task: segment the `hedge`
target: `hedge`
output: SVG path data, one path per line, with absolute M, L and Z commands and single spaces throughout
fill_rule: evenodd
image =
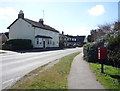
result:
M 84 55 L 84 59 L 89 62 L 100 63 L 100 61 L 98 59 L 98 47 L 103 46 L 103 43 L 99 42 L 100 43 L 93 42 L 91 43 L 85 44 L 83 49 Z
M 31 49 L 33 47 L 32 44 L 31 40 L 27 39 L 13 39 L 6 41 L 5 44 L 2 45 L 2 49 L 16 50 L 22 50 Z
M 95 42 L 88 43 L 84 45 L 83 50 L 84 55 L 84 59 L 89 62 L 100 63 L 100 61 L 98 59 L 98 47 L 103 46 L 105 44 L 106 44 L 107 50 L 107 59 L 104 63 L 104 64 L 111 65 L 116 67 L 120 67 L 120 32 L 114 32 L 116 33 L 112 33 L 111 35 L 104 36 L 99 39 Z
M 108 60 L 111 64 L 112 65 L 118 67 L 120 67 L 120 32 L 118 32 L 118 33 L 113 36 L 112 36 L 109 38 L 107 47 L 108 51 Z

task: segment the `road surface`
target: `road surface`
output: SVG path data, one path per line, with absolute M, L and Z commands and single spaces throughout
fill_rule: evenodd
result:
M 8 88 L 10 86 L 15 83 L 15 82 L 26 74 L 35 69 L 36 68 L 55 60 L 62 57 L 73 53 L 82 51 L 82 48 L 71 48 L 73 49 L 59 50 L 50 51 L 40 52 L 35 52 L 19 53 L 15 53 L 10 55 L 9 53 L 9 55 L 5 54 L 0 55 L 0 57 L 3 59 L 1 60 L 2 66 L 2 73 L 1 71 L 2 75 L 0 77 L 1 79 L 2 77 L 2 89 Z

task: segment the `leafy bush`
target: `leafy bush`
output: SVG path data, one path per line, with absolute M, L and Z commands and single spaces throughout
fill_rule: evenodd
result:
M 5 50 L 10 50 L 10 45 L 4 43 L 3 45 L 2 43 L 2 49 Z
M 120 67 L 120 32 L 117 33 L 113 35 L 115 36 L 111 36 L 108 40 L 108 46 L 107 44 L 108 52 L 108 60 L 110 64 L 111 62 L 111 65 L 118 67 Z
M 104 64 L 111 65 L 116 67 L 120 67 L 120 32 L 113 32 L 113 33 L 106 35 L 102 36 L 101 38 L 96 40 L 96 42 L 89 43 L 84 45 L 83 51 L 84 53 L 84 59 L 89 62 L 93 62 L 96 63 L 96 62 L 100 63 L 100 61 L 98 59 L 98 47 L 103 46 L 103 45 L 107 47 L 107 59 L 104 63 Z
M 6 41 L 7 42 L 3 45 L 3 49 L 17 50 L 21 50 L 30 49 L 32 48 L 32 44 L 31 40 L 27 39 L 13 39 Z
M 98 42 L 94 42 L 86 44 L 85 44 L 83 49 L 84 55 L 84 59 L 88 61 L 89 62 L 95 62 L 93 63 L 99 62 L 100 64 L 100 61 L 98 59 L 98 47 L 103 46 L 103 45 L 102 41 Z

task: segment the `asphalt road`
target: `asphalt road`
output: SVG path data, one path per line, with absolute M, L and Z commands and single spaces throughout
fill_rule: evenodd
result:
M 58 50 L 50 51 L 38 52 L 34 52 L 20 53 L 6 54 L 0 55 L 0 57 L 3 59 L 1 60 L 2 66 L 2 70 L 0 78 L 2 78 L 2 89 L 8 88 L 10 86 L 15 83 L 15 82 L 26 74 L 38 67 L 39 67 L 50 62 L 62 57 L 73 53 L 82 51 L 82 48 L 72 48 L 74 49 Z

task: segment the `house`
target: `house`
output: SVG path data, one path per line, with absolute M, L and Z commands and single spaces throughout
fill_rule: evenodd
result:
M 83 44 L 84 42 L 84 44 L 88 42 L 87 37 L 85 37 L 84 40 Z
M 76 47 L 76 40 L 77 40 L 75 36 L 69 35 L 65 35 L 67 38 L 67 47 Z
M 0 33 L 0 42 L 1 44 L 6 42 L 8 40 L 7 36 L 3 33 Z
M 59 39 L 59 43 L 61 44 L 59 44 L 61 48 L 70 47 L 79 47 L 83 46 L 85 38 L 85 36 L 76 36 L 68 35 L 64 35 L 64 34 L 63 30 L 61 35 L 60 33 Z
M 60 33 L 59 36 L 59 44 L 60 48 L 64 48 L 67 47 L 67 36 L 65 36 L 63 30 L 61 35 Z
M 9 29 L 9 39 L 30 39 L 32 42 L 33 47 L 36 48 L 48 48 L 55 47 L 59 47 L 59 31 L 58 31 L 55 29 L 45 24 L 44 23 L 43 19 L 41 19 L 37 22 L 38 21 L 29 20 L 31 19 L 24 18 L 24 14 L 22 10 L 21 9 L 18 15 L 18 18 L 6 29 Z
M 6 42 L 8 40 L 7 36 L 3 33 L 0 33 L 0 49 L 2 49 L 2 44 Z
M 67 45 L 69 47 L 79 47 L 83 46 L 84 41 L 85 37 L 86 36 L 80 36 L 76 35 L 78 36 L 66 35 L 67 37 L 68 42 Z
M 76 40 L 77 44 L 79 47 L 83 46 L 85 38 L 87 37 L 85 36 L 78 36 L 80 35 L 76 36 Z
M 5 32 L 4 34 L 6 35 L 9 40 L 9 32 Z

